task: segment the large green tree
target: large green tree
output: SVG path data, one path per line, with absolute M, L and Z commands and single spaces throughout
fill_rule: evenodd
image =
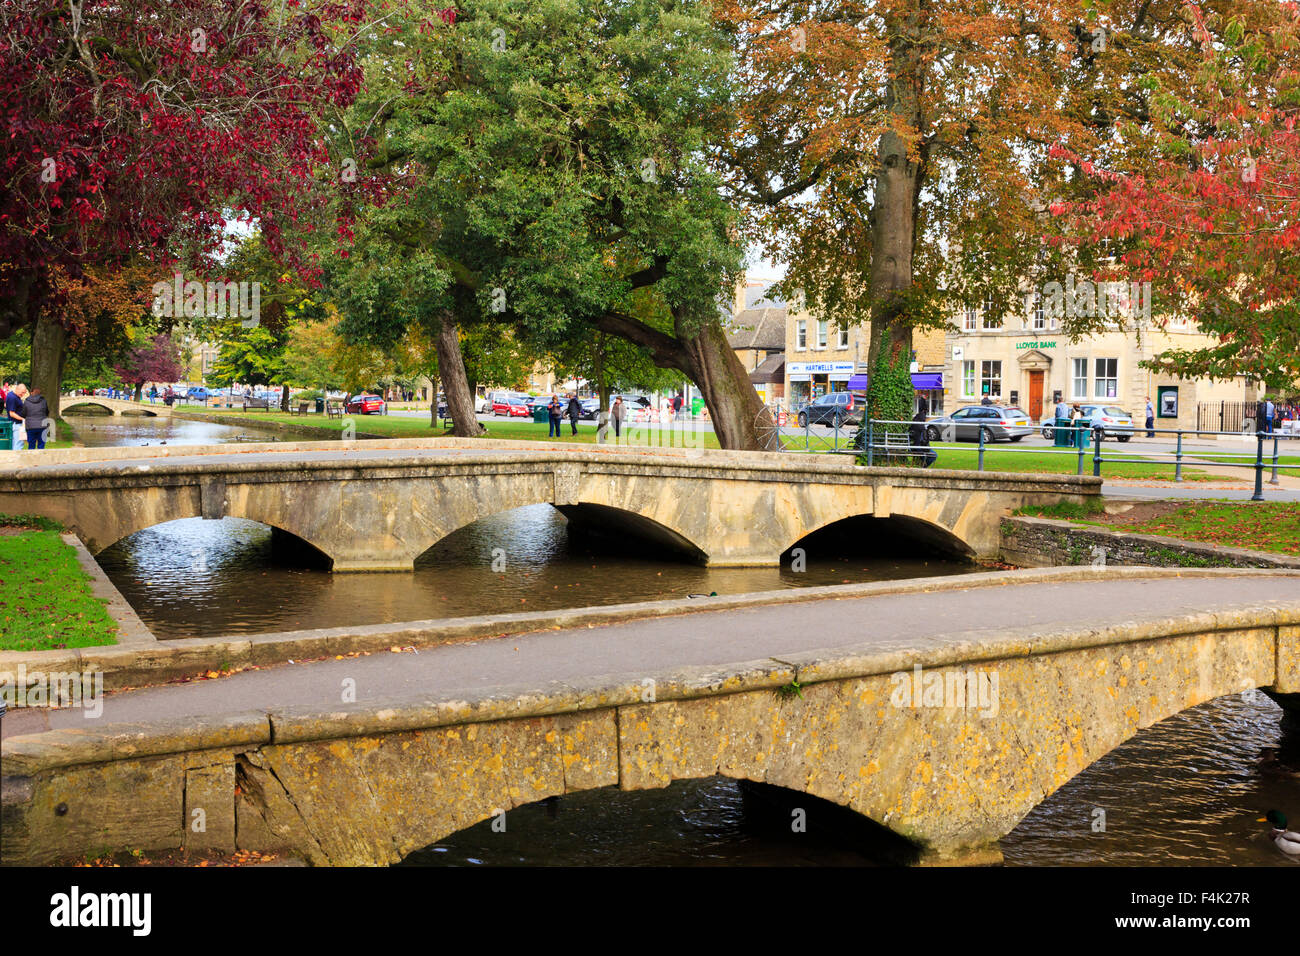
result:
M 587 336 L 593 329 L 632 343 L 660 367 L 677 370 L 700 387 L 723 447 L 756 447 L 761 404 L 724 334 L 719 307 L 740 269 L 742 250 L 734 216 L 707 164 L 707 149 L 721 136 L 732 66 L 728 38 L 699 3 L 650 1 L 477 0 L 460 7 L 454 22 L 392 21 L 367 64 L 368 85 L 335 144 L 341 158 L 372 146 L 360 168 L 391 173 L 394 200 L 359 216 L 338 289 L 349 335 L 392 342 L 414 323 L 449 341 L 456 327 L 499 326 L 543 350 L 561 339 Z M 464 375 L 444 367 L 443 374 L 458 422 Z

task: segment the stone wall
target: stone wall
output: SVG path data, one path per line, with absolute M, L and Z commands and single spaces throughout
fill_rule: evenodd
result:
M 1047 567 L 1067 565 L 1116 565 L 1201 568 L 1225 567 L 1248 568 L 1300 568 L 1300 558 L 1277 554 L 1187 541 L 1168 537 L 1120 531 L 1037 517 L 1017 516 L 1002 518 L 1002 561 L 1021 567 Z

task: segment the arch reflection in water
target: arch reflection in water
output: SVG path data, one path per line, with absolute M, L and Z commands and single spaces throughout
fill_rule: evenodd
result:
M 696 563 L 693 555 L 654 547 L 656 541 L 634 534 L 592 535 L 571 527 L 563 515 L 550 505 L 531 505 L 482 519 L 449 535 L 419 558 L 413 573 L 331 573 L 280 546 L 291 540 L 258 523 L 241 519 L 182 519 L 140 531 L 100 553 L 99 561 L 116 586 L 158 636 L 162 639 L 327 627 L 680 598 L 692 593 L 733 594 L 774 589 L 962 573 L 979 567 L 924 551 L 900 557 L 872 535 L 819 544 L 814 535 L 806 539 L 806 569 L 794 572 L 788 559 L 778 568 L 707 568 Z

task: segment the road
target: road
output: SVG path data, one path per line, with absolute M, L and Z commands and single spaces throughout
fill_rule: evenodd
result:
M 1158 580 L 1124 579 L 963 587 L 955 578 L 934 579 L 935 591 L 800 601 L 792 591 L 790 603 L 640 620 L 589 628 L 534 633 L 404 652 L 273 667 L 212 680 L 122 692 L 105 698 L 102 719 L 90 721 L 82 710 L 14 709 L 2 722 L 4 737 L 62 727 L 96 728 L 104 724 L 297 707 L 327 711 L 340 709 L 343 681 L 353 680 L 358 705 L 436 698 L 454 700 L 496 689 L 557 689 L 608 677 L 633 683 L 692 667 L 712 667 L 796 655 L 828 649 L 862 648 L 869 651 L 920 650 L 1021 628 L 1048 629 L 1085 623 L 1090 627 L 1275 603 L 1300 604 L 1300 575 L 1189 575 Z

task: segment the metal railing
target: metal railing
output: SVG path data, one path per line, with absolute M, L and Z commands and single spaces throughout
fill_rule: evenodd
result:
M 1264 472 L 1270 472 L 1268 484 L 1279 486 L 1279 472 L 1300 469 L 1300 464 L 1281 462 L 1280 440 L 1299 436 L 1279 433 L 1169 429 L 1139 429 L 1120 435 L 1086 423 L 1070 426 L 1052 426 L 1053 433 L 1070 432 L 1066 446 L 1042 447 L 995 447 L 990 441 L 988 428 L 979 428 L 976 440 L 976 471 L 986 471 L 986 455 L 1032 454 L 1037 455 L 1068 455 L 1074 459 L 1076 475 L 1084 475 L 1090 462 L 1093 476 L 1102 477 L 1104 464 L 1168 465 L 1174 468 L 1173 482 L 1184 482 L 1184 465 L 1202 468 L 1249 468 L 1254 470 L 1254 500 L 1263 500 Z M 909 436 L 917 421 L 868 419 L 860 426 L 834 427 L 818 432 L 809 421 L 801 425 L 789 412 L 783 418 L 770 408 L 765 410 L 759 424 L 764 448 L 769 450 L 851 454 L 865 458 L 865 464 L 872 467 L 892 460 L 921 458 L 944 451 L 933 447 L 931 442 L 955 443 L 957 435 L 955 422 L 925 422 L 926 443 L 916 445 Z M 1110 438 L 1154 437 L 1173 436 L 1175 445 L 1171 452 L 1152 451 L 1137 455 L 1109 455 L 1103 449 Z M 1241 439 L 1253 447 L 1239 452 L 1190 450 L 1186 446 L 1188 438 L 1218 439 L 1225 436 Z

